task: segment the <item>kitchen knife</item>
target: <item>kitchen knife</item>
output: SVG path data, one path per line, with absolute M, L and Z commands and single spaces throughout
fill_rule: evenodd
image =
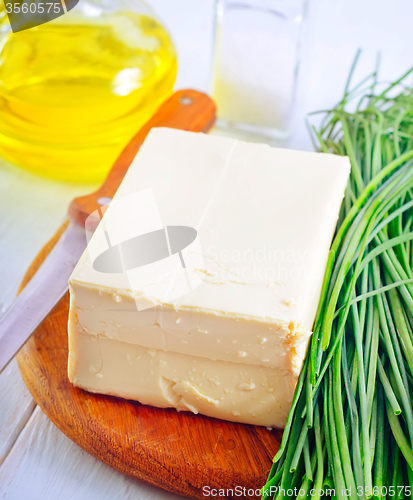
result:
M 90 195 L 77 198 L 69 205 L 69 224 L 57 243 L 34 276 L 8 310 L 0 320 L 0 374 L 36 328 L 68 290 L 68 280 L 76 264 L 86 247 L 86 237 L 84 227 L 86 218 L 99 207 L 110 202 L 139 148 L 152 127 L 167 127 L 196 132 L 207 132 L 212 126 L 215 120 L 215 105 L 207 95 L 193 90 L 184 90 L 175 93 L 160 107 L 156 113 L 129 143 L 116 161 L 107 178 L 99 190 Z

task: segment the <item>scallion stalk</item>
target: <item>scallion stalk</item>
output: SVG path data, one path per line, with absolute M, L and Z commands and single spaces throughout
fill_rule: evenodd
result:
M 351 489 L 351 498 L 375 497 L 381 499 L 382 487 L 413 485 L 413 410 L 412 406 L 413 364 L 413 88 L 405 82 L 413 68 L 393 83 L 383 88 L 378 82 L 376 71 L 350 90 L 351 77 L 358 58 L 357 54 L 346 87 L 343 99 L 334 109 L 325 112 L 319 128 L 312 127 L 314 143 L 321 152 L 350 156 L 352 170 L 341 210 L 336 234 L 330 251 L 312 338 L 298 383 L 281 444 L 265 487 L 276 486 L 287 489 L 293 484 L 301 485 L 306 496 L 311 489 L 316 490 L 316 499 L 321 488 L 333 489 L 337 498 L 342 497 L 344 489 Z M 396 488 L 396 497 L 402 492 Z

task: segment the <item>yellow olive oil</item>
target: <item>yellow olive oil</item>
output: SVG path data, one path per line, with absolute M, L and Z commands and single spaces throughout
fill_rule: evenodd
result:
M 14 34 L 6 29 L 7 19 L 3 18 L 0 28 L 4 28 L 0 46 L 0 155 L 20 166 L 48 176 L 78 182 L 99 181 L 103 179 L 126 144 L 171 93 L 176 76 L 177 66 L 176 53 L 169 35 L 163 26 L 152 18 L 132 12 L 119 12 L 112 15 L 86 19 L 68 14 L 49 23 Z

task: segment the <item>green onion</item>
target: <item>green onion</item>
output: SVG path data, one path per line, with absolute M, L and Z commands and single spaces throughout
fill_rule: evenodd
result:
M 312 337 L 296 389 L 280 448 L 276 455 L 264 491 L 271 486 L 287 489 L 296 485 L 307 498 L 311 489 L 316 491 L 314 498 L 319 499 L 319 489 L 333 489 L 337 498 L 382 498 L 382 493 L 391 486 L 395 487 L 395 498 L 403 498 L 406 491 L 399 488 L 413 484 L 413 410 L 412 405 L 413 365 L 413 89 L 406 82 L 413 68 L 392 84 L 384 86 L 377 82 L 377 70 L 350 90 L 352 75 L 358 59 L 358 53 L 352 67 L 343 98 L 334 109 L 325 112 L 319 128 L 312 127 L 313 141 L 321 152 L 350 156 L 352 170 L 341 210 L 336 234 L 329 255 Z

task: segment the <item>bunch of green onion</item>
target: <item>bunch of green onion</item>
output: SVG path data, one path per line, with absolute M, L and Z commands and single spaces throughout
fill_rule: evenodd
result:
M 411 70 L 395 82 L 383 88 L 377 82 L 377 70 L 350 91 L 349 87 L 357 56 L 348 81 L 343 99 L 333 110 L 327 111 L 318 130 L 313 129 L 317 148 L 323 152 L 349 156 L 352 170 L 342 207 L 336 234 L 330 252 L 312 338 L 298 382 L 282 441 L 263 491 L 263 498 L 318 498 L 322 496 L 351 499 L 370 498 L 389 498 L 398 499 L 410 496 L 413 485 L 413 131 L 413 89 L 405 83 Z

